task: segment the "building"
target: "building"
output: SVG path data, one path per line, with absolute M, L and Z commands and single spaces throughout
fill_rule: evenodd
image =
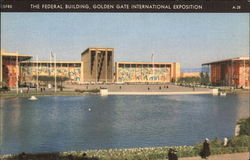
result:
M 64 77 L 68 78 L 67 82 L 71 82 L 73 83 L 82 81 L 83 77 L 82 70 L 82 62 L 78 61 L 55 61 L 57 62 L 49 61 L 25 61 L 20 63 L 20 82 L 21 84 L 28 83 L 36 83 L 36 77 L 42 76 L 53 77 L 56 75 L 56 77 Z
M 118 82 L 153 82 L 160 83 L 175 82 L 181 76 L 179 63 L 158 63 L 136 62 L 117 62 L 114 68 L 114 48 L 87 48 L 81 55 L 81 61 L 31 61 L 33 57 L 29 55 L 25 55 L 14 53 L 8 53 L 1 49 L 0 60 L 0 67 L 1 75 L 0 80 L 7 83 L 9 87 L 13 88 L 17 87 L 17 84 L 21 85 L 24 84 L 36 84 L 38 79 L 38 84 L 47 83 L 44 81 L 51 81 L 52 77 L 66 77 L 68 82 L 74 83 L 87 82 L 103 83 Z M 41 80 L 43 76 L 44 80 Z M 116 71 L 114 75 L 114 70 Z
M 113 72 L 114 60 L 114 49 L 112 48 L 87 48 L 81 55 L 81 60 L 83 63 L 83 81 L 86 82 L 113 82 L 113 78 L 114 70 Z
M 180 77 L 180 64 L 178 63 L 157 63 L 137 62 L 116 62 L 115 66 L 116 70 L 116 82 L 157 82 L 164 83 L 168 82 L 175 81 Z
M 2 72 L 3 74 L 2 69 L 2 55 L 3 49 L 1 49 L 0 54 L 0 82 L 1 82 L 3 81 L 2 76 Z M 1 84 L 0 85 L 1 87 Z
M 210 73 L 210 80 L 212 84 L 212 85 L 223 86 L 230 86 L 248 88 L 250 87 L 250 62 L 249 57 L 238 57 L 240 58 L 235 58 L 223 60 L 212 62 L 202 64 L 203 67 L 209 67 Z
M 200 72 L 181 72 L 180 76 L 181 78 L 188 77 L 200 77 Z
M 82 62 L 80 61 L 55 61 L 57 62 L 49 61 L 31 61 L 32 57 L 31 55 L 25 55 L 16 53 L 12 53 L 6 52 L 2 49 L 1 48 L 0 61 L 0 82 L 4 82 L 11 88 L 16 88 L 17 84 L 21 85 L 27 83 L 25 84 L 29 83 L 36 84 L 36 77 L 43 76 L 52 76 L 61 77 L 66 77 L 69 79 L 66 81 L 74 83 L 75 82 L 79 82 L 83 80 L 82 67 Z M 55 66 L 56 63 L 56 68 Z
M 0 60 L 0 76 L 1 74 L 0 78 L 1 82 L 3 82 L 7 84 L 10 88 L 15 88 L 17 85 L 20 79 L 19 68 L 20 70 L 19 65 L 22 60 L 23 61 L 28 60 L 32 58 L 33 57 L 29 55 L 25 55 L 16 53 L 9 53 L 4 51 L 6 50 L 1 49 Z

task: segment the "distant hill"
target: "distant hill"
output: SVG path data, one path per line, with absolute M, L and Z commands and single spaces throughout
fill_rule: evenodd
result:
M 202 68 L 183 68 L 182 67 L 181 72 L 201 72 L 202 70 Z
M 193 73 L 191 72 L 203 72 L 201 71 L 205 72 L 209 72 L 209 69 L 207 68 L 183 68 L 182 67 L 181 72 Z

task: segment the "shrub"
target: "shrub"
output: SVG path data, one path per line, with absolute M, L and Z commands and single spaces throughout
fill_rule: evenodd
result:
M 231 147 L 249 147 L 250 141 L 250 136 L 244 135 L 242 136 L 237 136 L 230 139 L 228 145 Z
M 99 89 L 93 89 L 87 90 L 75 89 L 75 92 L 79 92 L 82 93 L 86 92 L 97 93 L 99 92 Z
M 223 145 L 223 143 L 221 139 L 217 137 L 214 137 L 216 138 L 212 141 L 211 142 L 210 144 L 211 148 L 223 147 L 222 143 Z
M 246 118 L 248 119 L 241 119 L 239 122 L 238 120 L 238 124 L 240 125 L 240 131 L 239 135 L 246 135 L 250 136 L 250 117 Z
M 47 160 L 58 160 L 56 159 L 64 160 L 68 159 L 69 155 L 75 158 L 74 160 L 81 158 L 85 155 L 91 159 L 108 160 L 157 160 L 166 159 L 169 147 L 177 150 L 178 157 L 189 157 L 198 156 L 203 146 L 203 142 L 199 142 L 194 146 L 186 146 L 164 147 L 156 147 L 142 148 L 120 149 L 99 150 L 79 151 L 63 152 L 59 154 L 51 153 L 51 156 L 55 156 Z M 219 154 L 225 154 L 232 153 L 245 152 L 249 151 L 248 144 L 250 144 L 250 136 L 243 135 L 245 136 L 240 136 L 234 137 L 229 139 L 228 145 L 227 147 L 223 146 L 222 141 L 218 138 L 216 138 L 210 142 L 210 149 L 212 155 Z M 0 160 L 6 158 L 6 156 L 0 156 Z M 35 156 L 39 157 L 39 154 L 35 154 Z M 13 157 L 12 155 L 8 157 Z

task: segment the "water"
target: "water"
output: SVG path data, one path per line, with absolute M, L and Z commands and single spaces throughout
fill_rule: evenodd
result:
M 236 122 L 239 118 L 249 116 L 249 95 L 228 95 L 225 97 L 206 95 L 139 96 L 111 96 L 103 97 L 99 96 L 63 97 L 41 97 L 36 101 L 31 101 L 27 98 L 1 99 L 0 125 L 0 146 L 0 154 L 5 154 L 25 152 L 46 152 L 97 149 L 120 148 L 145 147 L 183 145 L 193 145 L 197 142 L 201 141 L 206 137 L 212 139 L 216 137 L 224 138 L 233 136 Z

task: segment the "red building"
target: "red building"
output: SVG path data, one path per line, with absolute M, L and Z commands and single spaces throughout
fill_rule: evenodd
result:
M 250 61 L 249 57 L 241 57 L 237 58 L 229 59 L 218 61 L 202 64 L 202 66 L 209 66 L 210 70 L 210 80 L 212 84 L 212 85 L 229 86 L 248 88 L 250 87 Z
M 1 49 L 0 56 L 0 85 L 2 84 L 1 82 L 3 82 L 3 84 L 7 84 L 9 88 L 16 88 L 17 86 L 17 82 L 20 86 L 20 84 L 31 83 L 35 85 L 36 81 L 33 77 L 37 74 L 39 75 L 37 76 L 49 76 L 50 74 L 55 75 L 61 77 L 67 77 L 69 78 L 68 82 L 79 82 L 83 79 L 82 70 L 82 62 L 78 61 L 58 61 L 54 62 L 48 61 L 30 61 L 32 57 L 33 56 L 14 53 L 8 53 Z
M 1 71 L 0 81 L 2 81 L 8 84 L 9 87 L 14 88 L 16 87 L 18 79 L 20 79 L 19 68 L 19 63 L 22 61 L 28 60 L 32 58 L 32 56 L 27 55 L 23 55 L 16 53 L 7 53 L 2 49 L 1 48 L 0 61 L 0 73 Z

